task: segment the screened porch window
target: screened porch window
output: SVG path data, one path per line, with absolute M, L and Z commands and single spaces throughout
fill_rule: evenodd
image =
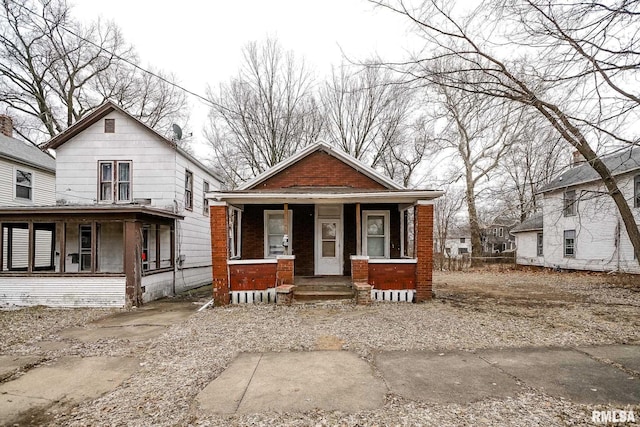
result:
M 265 258 L 272 258 L 290 253 L 283 244 L 283 239 L 286 232 L 285 227 L 284 214 L 284 210 L 265 210 L 264 217 L 264 223 L 265 227 L 264 234 Z M 290 209 L 289 214 L 289 222 L 288 226 L 289 232 L 288 236 L 289 242 L 292 242 L 292 219 L 293 213 Z M 289 243 L 289 248 L 291 247 L 291 243 Z
M 372 258 L 389 258 L 390 249 L 389 244 L 390 235 L 389 228 L 389 211 L 363 211 L 363 244 L 364 254 Z
M 414 213 L 413 206 L 409 208 L 400 211 L 401 223 L 400 221 L 401 231 L 401 251 L 400 256 L 403 258 L 414 258 L 414 244 L 415 240 L 414 231 Z M 460 238 L 461 243 L 464 243 L 464 238 Z
M 229 209 L 229 228 L 228 233 L 229 243 L 228 241 L 229 249 L 229 259 L 239 259 L 241 256 L 241 228 L 242 212 L 239 208 L 231 207 Z
M 55 271 L 55 244 L 56 240 L 54 223 L 33 223 L 30 236 L 29 223 L 8 223 L 2 225 L 2 253 L 4 254 L 2 266 L 2 271 L 49 271 Z M 29 258 L 31 252 L 31 260 Z

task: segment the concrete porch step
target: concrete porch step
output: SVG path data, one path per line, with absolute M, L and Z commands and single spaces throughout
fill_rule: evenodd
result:
M 294 291 L 294 301 L 307 301 L 316 300 L 320 301 L 333 300 L 349 300 L 354 298 L 354 292 L 350 289 L 344 289 L 340 290 L 336 289 L 322 290 L 314 287 L 313 289 L 297 288 Z

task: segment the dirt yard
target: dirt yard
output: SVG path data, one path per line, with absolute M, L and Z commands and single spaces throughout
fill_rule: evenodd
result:
M 555 398 L 535 389 L 506 400 L 487 400 L 464 405 L 433 405 L 401 398 L 389 392 L 384 407 L 377 410 L 346 414 L 318 410 L 299 414 L 263 414 L 213 417 L 202 413 L 194 403 L 195 396 L 224 370 L 239 352 L 308 351 L 319 349 L 352 351 L 371 364 L 376 352 L 396 350 L 452 350 L 473 351 L 477 349 L 525 347 L 572 347 L 605 344 L 640 344 L 640 286 L 636 278 L 600 274 L 527 271 L 494 268 L 467 272 L 434 272 L 434 300 L 425 304 L 377 303 L 369 307 L 341 306 L 307 306 L 277 307 L 272 305 L 238 306 L 205 310 L 169 327 L 159 336 L 149 341 L 131 342 L 127 338 L 83 342 L 62 336 L 60 331 L 72 327 L 92 328 L 90 321 L 113 314 L 112 310 L 54 310 L 41 307 L 0 311 L 0 355 L 35 356 L 48 363 L 64 356 L 126 356 L 140 359 L 140 369 L 119 387 L 99 398 L 74 405 L 55 405 L 24 417 L 19 425 L 203 425 L 207 426 L 248 425 L 321 425 L 430 425 L 437 426 L 478 425 L 591 425 L 589 417 L 593 407 Z M 187 297 L 203 303 L 208 300 L 209 289 L 201 293 Z

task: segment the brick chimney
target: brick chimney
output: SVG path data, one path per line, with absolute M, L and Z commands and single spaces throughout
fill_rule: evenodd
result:
M 11 117 L 7 115 L 1 114 L 0 115 L 0 133 L 4 135 L 9 137 L 13 137 L 13 121 Z
M 578 165 L 584 162 L 585 160 L 581 153 L 577 150 L 575 150 L 572 154 L 572 160 L 571 167 L 577 166 Z

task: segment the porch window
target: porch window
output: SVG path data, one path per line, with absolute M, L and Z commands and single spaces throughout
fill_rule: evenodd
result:
M 390 249 L 389 244 L 390 235 L 389 230 L 389 211 L 363 211 L 363 244 L 364 254 L 372 258 L 389 258 Z
M 228 244 L 229 250 L 229 259 L 239 259 L 241 256 L 241 224 L 242 212 L 239 208 L 231 207 L 229 209 L 229 227 L 228 236 L 229 240 Z
M 203 181 L 203 215 L 209 215 L 209 202 L 206 196 L 206 193 L 210 191 L 210 186 L 209 182 L 205 181 Z
M 413 206 L 400 211 L 401 242 L 400 240 L 401 250 L 400 256 L 403 258 L 413 258 L 414 254 L 414 215 Z M 462 237 L 461 241 L 465 239 Z
M 564 206 L 563 213 L 565 217 L 572 216 L 576 215 L 576 191 L 574 190 L 564 191 Z
M 498 237 L 502 237 L 504 236 L 503 232 L 503 228 L 501 226 L 498 231 Z
M 537 233 L 537 256 L 543 256 L 543 233 Z
M 28 223 L 7 223 L 2 225 L 2 253 L 4 254 L 1 271 L 55 271 L 55 223 L 33 223 L 31 235 Z M 31 252 L 31 260 L 29 257 Z
M 32 200 L 32 178 L 33 176 L 31 172 L 23 171 L 25 170 L 16 169 L 15 174 L 15 197 L 21 199 Z
M 99 161 L 99 196 L 98 198 L 100 202 L 129 202 L 132 200 L 131 193 L 131 177 L 132 161 Z
M 564 257 L 575 257 L 575 230 L 564 230 Z
M 156 270 L 172 267 L 171 248 L 171 235 L 169 225 L 151 224 L 144 224 L 142 230 L 142 266 L 143 272 L 152 272 Z
M 185 209 L 189 210 L 193 210 L 193 173 L 187 169 L 185 172 L 185 188 L 184 199 Z
M 122 221 L 106 221 L 102 222 L 79 224 L 67 224 L 65 228 L 65 251 L 64 260 L 66 273 L 124 273 L 124 226 Z
M 284 210 L 265 210 L 264 217 L 264 248 L 265 258 L 273 258 L 279 255 L 283 255 L 287 253 L 287 248 L 284 247 L 283 240 L 285 233 Z M 288 228 L 289 232 L 288 236 L 290 248 L 292 239 L 292 220 L 293 212 L 289 209 L 289 221 Z

